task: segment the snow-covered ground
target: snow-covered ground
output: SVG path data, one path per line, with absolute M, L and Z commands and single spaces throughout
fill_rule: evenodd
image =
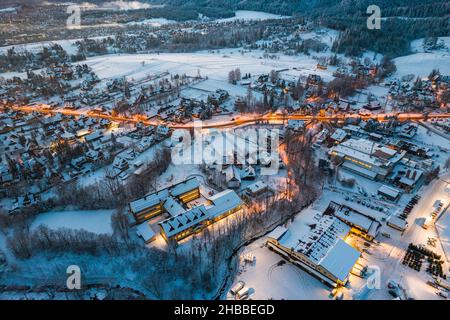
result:
M 52 229 L 66 228 L 73 229 L 80 229 L 99 234 L 108 234 L 112 233 L 111 222 L 111 215 L 115 210 L 93 210 L 91 211 L 53 211 L 40 214 L 38 216 L 33 222 L 31 226 L 32 229 L 41 225 L 45 225 Z
M 266 239 L 263 238 L 246 247 L 243 254 L 250 254 L 256 256 L 256 262 L 253 264 L 241 264 L 239 273 L 235 281 L 244 281 L 247 286 L 251 288 L 250 297 L 253 299 L 262 300 L 273 299 L 278 300 L 282 299 L 293 300 L 321 300 L 328 299 L 329 289 L 318 280 L 297 267 L 289 263 L 279 266 L 277 262 L 284 260 L 277 254 L 270 251 L 263 246 Z M 227 299 L 233 299 L 229 295 Z
M 293 56 L 279 55 L 279 59 L 264 59 L 262 51 L 254 51 L 241 54 L 238 49 L 223 49 L 214 53 L 205 51 L 190 53 L 137 54 L 127 54 L 123 55 L 119 54 L 102 56 L 89 58 L 86 62 L 101 79 L 127 76 L 135 79 L 135 80 L 144 78 L 151 74 L 155 74 L 168 71 L 172 74 L 181 74 L 196 75 L 198 70 L 202 76 L 207 76 L 211 79 L 216 80 L 227 80 L 229 71 L 239 67 L 242 74 L 247 73 L 256 74 L 267 73 L 271 70 L 289 69 L 288 73 L 297 77 L 301 75 L 308 76 L 311 72 L 321 76 L 327 81 L 332 80 L 332 72 L 325 70 L 316 70 L 317 61 L 307 56 Z M 291 69 L 295 66 L 297 70 Z
M 420 273 L 400 264 L 409 243 L 426 245 L 428 237 L 436 237 L 436 231 L 433 227 L 425 231 L 418 223 L 418 219 L 429 214 L 436 200 L 441 200 L 446 203 L 450 203 L 450 193 L 447 189 L 447 182 L 450 178 L 450 173 L 446 173 L 441 178 L 424 187 L 418 192 L 422 197 L 408 218 L 409 226 L 403 235 L 399 232 L 383 224 L 382 231 L 391 235 L 390 239 L 379 236 L 380 245 L 371 245 L 370 253 L 363 253 L 363 258 L 359 260 L 363 265 L 379 267 L 381 274 L 380 289 L 365 290 L 366 280 L 351 274 L 349 278 L 349 284 L 344 288 L 340 290 L 346 299 L 392 299 L 388 292 L 387 284 L 391 279 L 401 284 L 406 290 L 408 295 L 416 299 L 439 299 L 434 288 L 425 283 L 433 278 L 425 271 L 425 266 Z M 288 262 L 280 266 L 276 264 L 283 259 L 263 246 L 266 238 L 264 237 L 243 249 L 241 256 L 251 254 L 255 256 L 255 264 L 246 264 L 242 262 L 238 273 L 234 280 L 233 285 L 239 281 L 244 281 L 246 285 L 252 289 L 250 299 L 329 299 L 330 289 L 304 271 Z M 356 209 L 367 213 L 368 208 L 359 207 L 353 202 L 344 201 L 344 194 L 334 189 L 327 189 L 323 194 L 313 205 L 297 214 L 293 222 L 285 226 L 297 236 L 308 231 L 308 225 L 314 221 L 314 215 L 324 210 L 330 201 L 334 201 L 352 206 Z M 409 194 L 401 199 L 397 206 L 389 207 L 388 215 L 395 211 L 397 207 L 402 208 L 413 195 Z M 362 241 L 355 237 L 353 245 L 361 251 L 364 246 Z M 369 188 L 369 180 L 360 183 L 367 189 L 374 189 L 380 184 L 373 182 L 374 186 Z M 440 222 L 445 226 L 448 233 L 450 220 L 448 217 Z M 440 254 L 444 253 L 438 244 L 435 248 L 429 248 Z
M 450 74 L 450 37 L 440 37 L 438 41 L 443 40 L 446 47 L 445 49 L 429 51 L 425 52 L 423 45 L 423 39 L 414 40 L 411 44 L 411 51 L 415 52 L 413 54 L 396 58 L 394 61 L 397 67 L 397 71 L 394 75 L 399 78 L 411 74 L 422 77 L 426 77 L 434 69 L 439 69 L 442 74 L 446 75 Z
M 397 70 L 395 74 L 396 77 L 400 78 L 407 75 L 412 74 L 420 77 L 424 77 L 428 76 L 433 69 L 438 69 L 441 73 L 446 75 L 450 73 L 450 53 L 432 52 L 430 53 L 417 53 L 410 55 L 396 58 L 394 61 L 397 67 Z
M 218 19 L 214 21 L 221 22 L 227 22 L 239 20 L 249 21 L 252 20 L 262 20 L 277 19 L 290 18 L 287 16 L 277 15 L 275 14 L 257 11 L 239 10 L 235 12 L 235 16 L 234 17 L 219 19 Z
M 66 39 L 68 40 L 44 41 L 36 42 L 18 45 L 14 45 L 4 46 L 0 47 L 0 54 L 5 54 L 9 49 L 14 48 L 15 52 L 26 51 L 24 50 L 34 53 L 40 52 L 44 47 L 48 47 L 54 44 L 58 44 L 69 54 L 76 54 L 78 49 L 75 43 L 84 39 Z M 99 40 L 108 37 L 102 36 L 100 37 L 91 37 L 88 39 Z
M 411 51 L 417 53 L 422 53 L 426 51 L 423 45 L 424 38 L 419 38 L 421 39 L 417 39 L 411 42 L 410 47 L 411 47 Z M 440 51 L 448 51 L 450 47 L 450 37 L 438 37 L 438 43 L 443 42 L 445 46 L 446 47 Z
M 176 23 L 176 21 L 163 18 L 150 18 L 152 19 L 147 19 L 139 21 L 135 21 L 127 23 L 129 25 L 147 25 L 155 27 L 158 27 L 163 25 Z
M 14 7 L 8 7 L 6 8 L 2 8 L 0 9 L 0 13 L 3 13 L 14 12 L 18 9 Z
M 100 10 L 125 11 L 132 10 L 149 9 L 156 6 L 146 3 L 138 1 L 124 1 L 106 1 L 98 5 L 87 1 L 82 3 L 80 6 L 83 10 Z

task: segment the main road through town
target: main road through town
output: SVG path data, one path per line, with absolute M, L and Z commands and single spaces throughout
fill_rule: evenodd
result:
M 450 118 L 450 113 L 432 113 L 428 114 L 414 113 L 390 113 L 368 114 L 356 114 L 346 113 L 322 116 L 316 115 L 284 114 L 272 113 L 262 114 L 243 114 L 235 117 L 229 116 L 225 117 L 221 116 L 217 116 L 212 119 L 201 121 L 195 121 L 183 124 L 179 123 L 166 122 L 158 119 L 149 119 L 144 116 L 135 115 L 133 116 L 115 116 L 95 111 L 83 110 L 75 110 L 62 108 L 58 109 L 52 109 L 45 105 L 36 105 L 34 106 L 12 106 L 12 110 L 30 113 L 35 112 L 50 114 L 62 114 L 72 116 L 85 116 L 93 118 L 99 118 L 119 122 L 126 122 L 141 123 L 147 125 L 158 125 L 163 124 L 173 129 L 182 128 L 193 128 L 198 126 L 204 128 L 217 128 L 230 127 L 249 124 L 268 123 L 275 124 L 289 120 L 322 121 L 342 121 L 352 118 L 359 118 L 363 120 L 375 119 L 379 121 L 386 121 L 390 118 L 395 116 L 398 121 L 420 121 L 430 119 L 443 119 Z

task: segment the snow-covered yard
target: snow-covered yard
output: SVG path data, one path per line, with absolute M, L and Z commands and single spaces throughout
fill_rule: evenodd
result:
M 251 254 L 255 256 L 255 264 L 241 264 L 239 272 L 233 285 L 238 281 L 244 281 L 246 285 L 251 289 L 250 294 L 250 298 L 254 300 L 280 299 L 293 300 L 324 300 L 328 299 L 329 289 L 318 280 L 292 264 L 288 263 L 281 265 L 277 265 L 283 259 L 277 254 L 262 246 L 267 239 L 263 238 L 246 247 L 243 254 Z M 229 294 L 227 299 L 234 299 Z

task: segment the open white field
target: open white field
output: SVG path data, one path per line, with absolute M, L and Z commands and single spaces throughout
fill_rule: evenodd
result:
M 450 73 L 450 53 L 436 52 L 432 52 L 430 53 L 417 53 L 410 55 L 401 57 L 394 59 L 394 61 L 397 67 L 397 71 L 395 75 L 398 77 L 402 77 L 411 74 L 421 77 L 427 77 L 433 69 L 438 69 L 441 73 L 446 75 Z
M 425 49 L 423 45 L 424 38 L 420 38 L 413 41 L 412 41 L 410 46 L 412 52 L 425 52 Z M 450 37 L 439 37 L 438 39 L 438 43 L 439 43 L 443 42 L 446 48 L 439 50 L 441 51 L 445 51 L 449 52 L 450 44 Z
M 235 16 L 233 17 L 214 20 L 217 22 L 226 22 L 240 20 L 250 21 L 251 20 L 262 20 L 277 19 L 290 18 L 287 16 L 277 15 L 275 14 L 257 11 L 239 10 L 235 12 Z
M 155 27 L 159 27 L 163 25 L 177 23 L 176 21 L 163 18 L 149 18 L 151 19 L 147 19 L 139 21 L 135 21 L 127 23 L 129 25 L 147 25 Z
M 428 51 L 426 52 L 423 46 L 423 39 L 418 39 L 411 42 L 411 51 L 415 52 L 413 54 L 396 58 L 394 61 L 397 67 L 397 71 L 395 76 L 400 77 L 410 74 L 422 77 L 426 77 L 434 69 L 439 69 L 440 73 L 445 75 L 450 74 L 450 37 L 440 37 L 438 42 L 443 41 L 446 48 L 438 50 Z
M 255 74 L 269 73 L 272 70 L 290 69 L 286 73 L 297 77 L 301 75 L 307 76 L 312 73 L 319 74 L 327 81 L 332 79 L 331 71 L 316 70 L 317 61 L 311 58 L 304 56 L 292 56 L 280 55 L 278 59 L 267 59 L 263 58 L 263 52 L 257 51 L 241 54 L 238 49 L 225 49 L 218 52 L 212 53 L 204 51 L 192 53 L 179 53 L 108 55 L 97 57 L 89 58 L 86 62 L 101 79 L 120 77 L 126 76 L 136 80 L 146 78 L 146 77 L 168 71 L 172 74 L 184 74 L 195 76 L 199 71 L 202 76 L 207 76 L 213 80 L 227 80 L 229 71 L 239 67 L 242 74 L 248 73 Z M 292 70 L 295 66 L 298 70 Z
M 57 44 L 61 46 L 68 54 L 76 54 L 79 48 L 74 44 L 79 41 L 83 39 L 66 39 L 68 40 L 45 41 L 30 43 L 18 45 L 12 45 L 0 47 L 0 54 L 5 54 L 9 49 L 14 48 L 15 52 L 28 51 L 34 53 L 41 52 L 44 47 L 48 47 L 52 45 Z M 99 40 L 103 38 L 108 38 L 106 37 L 90 37 L 90 39 Z M 110 36 L 113 37 L 115 36 Z
M 67 228 L 72 229 L 80 229 L 99 234 L 108 234 L 112 233 L 111 222 L 111 215 L 115 210 L 99 210 L 85 211 L 81 210 L 79 211 L 70 211 L 48 212 L 40 214 L 32 223 L 32 229 L 44 224 L 51 229 Z
M 397 67 L 397 71 L 394 76 L 401 77 L 411 74 L 421 77 L 426 77 L 434 69 L 438 69 L 442 74 L 446 75 L 450 74 L 450 37 L 438 37 L 438 43 L 442 42 L 445 44 L 445 48 L 431 51 L 426 51 L 423 45 L 423 38 L 412 41 L 410 47 L 413 54 L 395 58 L 394 61 Z

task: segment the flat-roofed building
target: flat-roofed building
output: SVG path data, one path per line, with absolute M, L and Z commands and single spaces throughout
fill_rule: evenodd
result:
M 284 228 L 278 228 L 271 232 L 268 236 L 266 244 L 270 250 L 274 251 L 286 258 L 293 263 L 306 271 L 324 283 L 332 287 L 343 286 L 347 283 L 349 275 L 360 256 L 360 252 L 344 241 L 350 232 L 351 227 L 332 215 L 324 214 L 314 227 L 307 234 L 298 235 L 293 231 L 288 230 Z
M 329 152 L 330 156 L 343 160 L 342 167 L 348 170 L 370 179 L 375 180 L 384 180 L 388 174 L 392 171 L 394 165 L 402 159 L 406 152 L 399 152 L 372 141 L 364 139 L 350 139 L 331 148 Z
M 268 191 L 268 185 L 263 181 L 258 181 L 254 183 L 247 186 L 245 189 L 246 194 L 252 197 L 255 197 L 264 193 Z
M 341 143 L 346 139 L 348 135 L 346 131 L 342 129 L 338 128 L 333 133 L 329 138 L 329 139 L 332 144 L 336 144 Z
M 355 234 L 364 238 L 367 240 L 371 241 L 377 236 L 379 232 L 381 227 L 381 223 L 373 217 L 369 215 L 364 214 L 350 207 L 332 201 L 329 205 L 326 212 L 332 214 L 339 219 L 348 225 L 352 227 L 350 231 Z
M 382 185 L 377 191 L 378 194 L 392 201 L 397 201 L 401 195 L 401 191 L 397 189 L 384 185 Z
M 391 216 L 387 222 L 387 225 L 402 232 L 405 231 L 408 225 L 408 223 L 405 219 L 401 219 L 401 218 L 395 216 Z

